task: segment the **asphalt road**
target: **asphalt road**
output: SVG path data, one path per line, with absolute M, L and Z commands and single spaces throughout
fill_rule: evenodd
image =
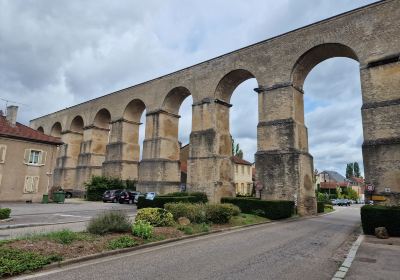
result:
M 90 261 L 54 270 L 23 277 L 18 279 L 56 279 L 60 280 L 77 279 L 222 279 L 331 279 L 338 267 L 337 260 L 338 254 L 344 256 L 344 245 L 353 231 L 359 227 L 360 220 L 359 207 L 342 208 L 329 215 L 319 217 L 288 222 L 280 222 L 242 229 L 234 231 L 215 234 L 141 250 L 122 255 Z
M 126 212 L 129 216 L 133 216 L 136 212 L 136 206 L 132 205 L 115 203 L 90 202 L 74 199 L 69 199 L 63 204 L 41 204 L 35 203 L 31 204 L 21 203 L 1 203 L 1 207 L 7 207 L 12 209 L 11 217 L 14 219 L 8 222 L 0 222 L 0 239 L 7 239 L 32 234 L 58 230 L 66 228 L 76 231 L 81 231 L 85 229 L 87 222 L 93 217 L 105 211 L 118 210 Z

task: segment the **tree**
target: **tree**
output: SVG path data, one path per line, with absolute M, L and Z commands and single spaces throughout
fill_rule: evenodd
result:
M 231 135 L 232 151 L 232 155 L 235 156 L 239 157 L 239 158 L 243 159 L 243 152 L 240 148 L 239 144 L 238 142 L 235 146 L 235 142 L 232 136 Z
M 360 170 L 358 162 L 354 162 L 353 166 L 354 172 L 354 176 L 358 178 L 361 176 Z
M 349 179 L 353 177 L 354 171 L 353 167 L 353 163 L 348 163 L 346 167 L 346 178 Z

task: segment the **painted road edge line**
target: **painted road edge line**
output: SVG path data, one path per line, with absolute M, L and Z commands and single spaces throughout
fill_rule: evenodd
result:
M 358 249 L 362 242 L 364 238 L 364 234 L 361 234 L 353 244 L 349 251 L 346 258 L 333 277 L 332 280 L 337 280 L 344 279 L 346 275 L 346 274 L 350 268 L 353 261 L 356 255 Z

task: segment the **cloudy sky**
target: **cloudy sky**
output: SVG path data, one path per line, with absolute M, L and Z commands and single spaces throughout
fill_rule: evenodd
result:
M 108 0 L 0 0 L 0 99 L 0 108 L 4 109 L 6 105 L 4 99 L 16 102 L 20 107 L 18 120 L 26 124 L 33 118 L 133 85 L 225 53 L 331 16 L 374 2 L 367 0 L 241 0 L 164 1 Z M 315 167 L 319 169 L 331 169 L 344 173 L 346 163 L 352 161 L 362 161 L 361 151 L 362 135 L 360 107 L 361 101 L 358 63 L 347 59 L 336 58 L 324 62 L 315 67 L 305 82 L 306 123 L 309 130 L 310 153 L 314 156 Z M 231 132 L 244 151 L 246 160 L 253 161 L 256 150 L 257 97 L 252 89 L 257 86 L 255 80 L 248 80 L 237 88 L 232 98 L 231 123 Z M 180 140 L 186 144 L 190 133 L 191 113 L 191 98 L 187 98 L 181 108 Z

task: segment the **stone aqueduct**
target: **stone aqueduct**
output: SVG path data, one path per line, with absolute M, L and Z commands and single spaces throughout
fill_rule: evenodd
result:
M 177 190 L 180 180 L 178 130 L 179 108 L 184 99 L 190 95 L 193 99 L 192 114 L 192 130 L 190 136 L 190 154 L 188 162 L 188 188 L 192 190 L 205 191 L 212 201 L 218 201 L 220 197 L 233 195 L 229 122 L 230 97 L 237 85 L 250 78 L 256 78 L 258 85 L 258 113 L 256 166 L 257 180 L 263 183 L 262 199 L 277 199 L 292 200 L 297 195 L 299 213 L 305 215 L 314 213 L 316 206 L 312 180 L 313 174 L 313 159 L 308 150 L 307 128 L 304 123 L 303 84 L 307 74 L 319 63 L 332 57 L 346 57 L 359 61 L 362 90 L 362 114 L 364 141 L 362 146 L 366 180 L 375 185 L 377 193 L 390 188 L 389 198 L 396 198 L 400 188 L 400 0 L 388 0 L 375 3 L 310 25 L 155 79 L 86 102 L 30 121 L 32 127 L 62 138 L 65 144 L 61 147 L 54 175 L 55 184 L 70 188 L 82 187 L 84 182 L 93 175 L 119 176 L 124 179 L 138 178 L 138 188 L 143 191 L 155 191 L 163 193 Z M 146 108 L 147 115 L 142 160 L 139 159 L 140 151 L 138 136 L 141 115 Z

